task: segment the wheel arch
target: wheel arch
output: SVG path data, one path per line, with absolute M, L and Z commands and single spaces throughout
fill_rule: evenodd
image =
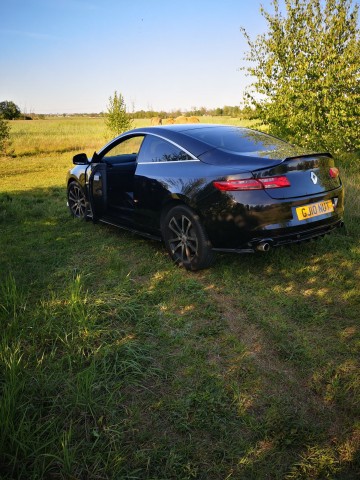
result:
M 84 189 L 82 190 L 86 191 L 86 170 L 82 169 L 79 168 L 83 166 L 77 166 L 68 172 L 66 182 L 67 188 L 72 182 L 76 182 Z
M 67 180 L 67 189 L 70 185 L 70 184 L 75 182 L 79 183 L 78 179 L 75 177 L 69 177 Z
M 160 228 L 162 224 L 164 218 L 171 209 L 176 206 L 182 205 L 186 205 L 188 206 L 184 201 L 180 199 L 170 198 L 163 204 L 160 214 Z
M 173 207 L 178 206 L 184 205 L 191 209 L 199 218 L 202 222 L 202 217 L 199 211 L 198 210 L 189 199 L 185 196 L 175 195 L 177 196 L 172 196 L 167 198 L 167 200 L 163 203 L 162 208 L 160 214 L 160 227 L 161 225 L 163 220 L 166 215 Z

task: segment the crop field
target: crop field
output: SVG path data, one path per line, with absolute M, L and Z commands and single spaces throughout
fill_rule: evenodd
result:
M 357 479 L 360 471 L 360 166 L 360 156 L 345 154 L 337 158 L 346 190 L 346 228 L 317 241 L 256 254 L 219 255 L 213 268 L 193 274 L 171 264 L 163 245 L 105 225 L 73 220 L 66 207 L 65 175 L 74 154 L 83 151 L 90 154 L 108 141 L 102 119 L 76 118 L 53 119 L 11 122 L 14 157 L 0 158 L 0 479 L 132 479 L 147 480 Z M 208 122 L 240 124 L 239 120 L 221 117 L 203 119 Z M 151 122 L 136 120 L 136 127 Z

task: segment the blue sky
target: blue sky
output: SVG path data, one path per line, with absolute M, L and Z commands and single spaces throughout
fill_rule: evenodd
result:
M 253 37 L 265 31 L 266 25 L 260 13 L 260 4 L 271 10 L 270 0 L 7 0 L 0 0 L 0 66 L 0 101 L 12 100 L 26 113 L 55 113 L 98 112 L 106 110 L 109 96 L 116 90 L 122 93 L 129 109 L 182 110 L 204 106 L 209 108 L 227 105 L 240 105 L 244 87 L 249 80 L 240 69 L 243 54 L 247 47 L 239 28 L 243 25 Z

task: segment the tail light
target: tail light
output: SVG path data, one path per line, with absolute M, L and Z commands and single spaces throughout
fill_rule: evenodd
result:
M 213 182 L 214 186 L 218 189 L 222 191 L 242 191 L 257 190 L 279 188 L 289 187 L 291 184 L 286 176 L 278 176 L 274 177 L 267 177 L 255 179 L 253 178 L 237 180 L 217 181 Z
M 336 167 L 331 167 L 329 170 L 329 174 L 331 178 L 337 178 L 339 175 L 339 169 Z

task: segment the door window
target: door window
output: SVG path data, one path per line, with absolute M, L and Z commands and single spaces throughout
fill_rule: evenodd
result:
M 137 156 L 144 138 L 144 136 L 137 136 L 126 139 L 121 142 L 117 144 L 104 154 L 103 159 L 104 163 L 118 164 L 132 162 L 136 162 Z
M 161 138 L 151 135 L 145 136 L 145 138 L 140 151 L 138 159 L 138 163 L 172 162 L 179 161 L 183 161 L 192 160 L 191 156 L 173 144 Z

